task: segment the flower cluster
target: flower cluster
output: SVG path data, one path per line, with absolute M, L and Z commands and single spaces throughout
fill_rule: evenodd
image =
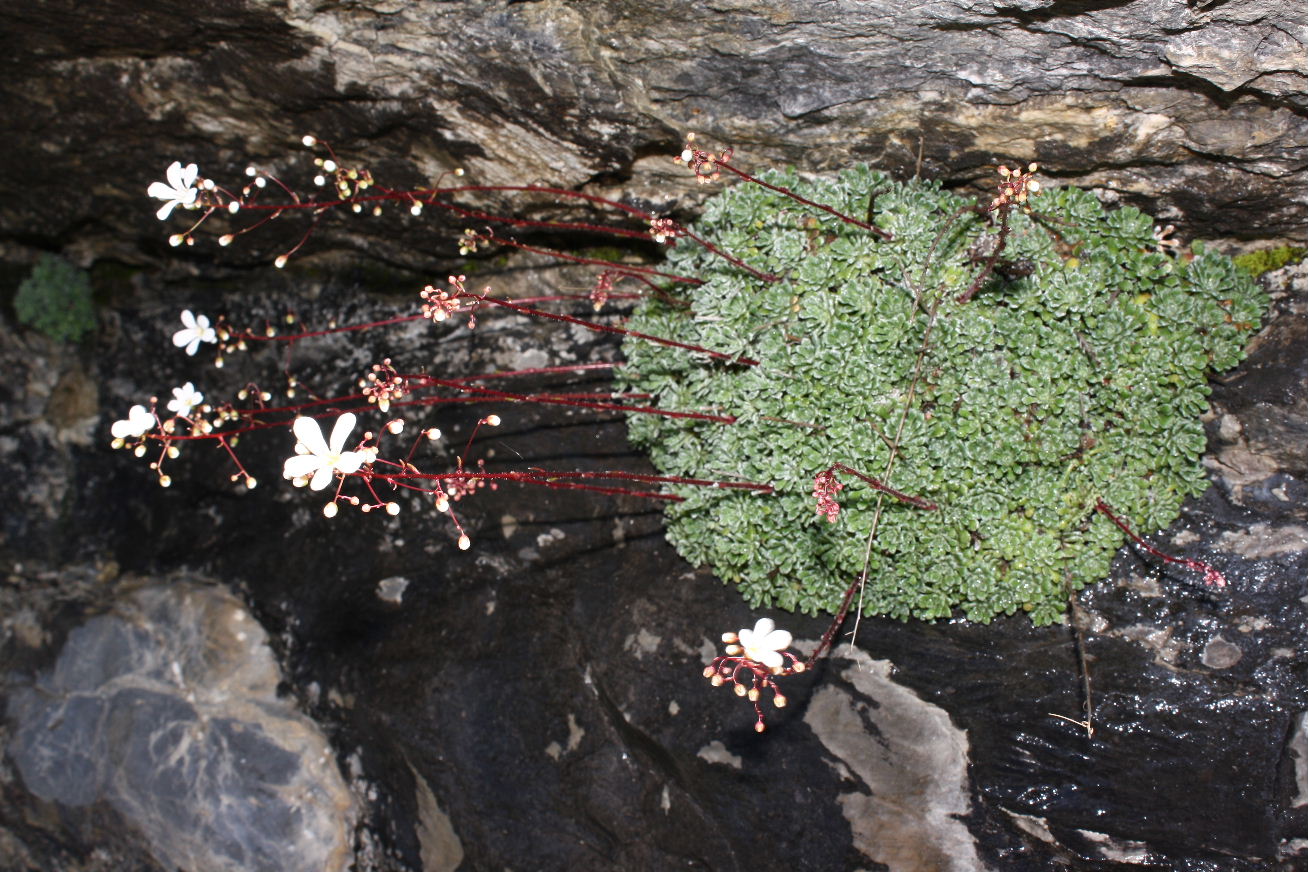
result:
M 450 276 L 449 283 L 456 288 L 455 294 L 428 284 L 420 293 L 420 297 L 424 301 L 421 307 L 422 316 L 435 322 L 444 321 L 460 308 L 459 296 L 463 289 L 461 282 L 463 276 L 456 277 Z
M 774 706 L 781 708 L 788 702 L 776 682 L 778 678 L 803 672 L 807 666 L 794 655 L 786 650 L 792 643 L 792 636 L 788 631 L 777 629 L 774 622 L 767 617 L 757 621 L 753 629 L 742 629 L 737 633 L 724 633 L 721 640 L 726 643 L 725 654 L 717 657 L 704 669 L 703 674 L 715 687 L 730 683 L 737 696 L 746 697 L 754 705 L 756 716 L 755 730 L 762 733 L 766 729 L 762 708 L 759 703 L 765 690 L 772 689 Z
M 835 498 L 837 493 L 845 486 L 837 480 L 834 467 L 818 473 L 815 477 L 813 494 L 816 500 L 816 509 L 818 514 L 825 515 L 828 522 L 834 523 L 840 511 L 840 507 Z
M 135 404 L 129 409 L 127 417 L 111 423 L 112 448 L 130 449 L 137 458 L 147 455 L 149 441 L 157 442 L 160 449 L 159 454 L 149 465 L 158 475 L 160 486 L 168 487 L 172 480 L 163 470 L 165 460 L 176 459 L 180 455 L 179 439 L 211 434 L 226 421 L 231 409 L 215 409 L 204 403 L 204 397 L 190 381 L 171 390 L 173 397 L 165 406 L 174 415 L 162 419 L 158 412 L 158 398 L 150 397 L 149 406 Z M 242 467 L 233 480 L 244 479 L 247 487 L 253 489 L 257 482 Z
M 702 184 L 717 180 L 721 177 L 716 165 L 730 160 L 733 153 L 732 149 L 728 148 L 716 154 L 700 150 L 694 146 L 695 133 L 688 133 L 682 151 L 678 156 L 673 158 L 673 162 L 679 165 L 684 164 L 694 171 L 698 182 Z
M 313 135 L 305 135 L 301 142 L 307 147 L 312 148 L 321 144 L 327 147 L 330 156 L 326 158 L 318 157 L 314 159 L 314 164 L 320 171 L 313 179 L 315 186 L 325 186 L 330 180 L 336 192 L 343 200 L 356 197 L 375 183 L 369 169 L 347 168 L 339 165 L 335 155 L 325 143 L 321 143 Z M 363 210 L 362 204 L 353 203 L 351 208 L 357 213 Z
M 1159 253 L 1177 255 L 1181 249 L 1181 241 L 1172 235 L 1176 229 L 1173 224 L 1166 225 L 1155 225 L 1152 232 L 1155 243 L 1155 250 Z
M 1025 172 L 1020 168 L 1012 170 L 1005 166 L 997 167 L 1002 180 L 998 187 L 998 195 L 989 203 L 988 211 L 1009 210 L 1015 204 L 1025 205 L 1030 196 L 1037 194 L 1041 189 L 1040 183 L 1032 177 L 1039 167 L 1037 163 L 1031 163 Z
M 651 238 L 657 243 L 662 244 L 667 243 L 670 247 L 675 246 L 677 237 L 685 233 L 673 219 L 656 217 L 649 220 Z
M 605 270 L 598 277 L 589 295 L 594 311 L 601 311 L 613 292 L 616 280 L 621 276 L 616 270 Z
M 391 401 L 400 399 L 408 393 L 408 387 L 406 382 L 393 367 L 390 358 L 386 358 L 379 364 L 373 364 L 372 371 L 359 381 L 359 386 L 370 403 L 376 404 L 383 413 L 388 411 Z

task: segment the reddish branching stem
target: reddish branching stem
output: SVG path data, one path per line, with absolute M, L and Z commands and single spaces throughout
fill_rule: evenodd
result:
M 568 315 L 550 312 L 525 306 L 506 300 L 487 296 L 476 298 L 485 303 L 498 306 L 524 314 L 577 325 L 596 332 L 603 332 L 635 338 L 666 346 L 704 354 L 714 359 L 750 366 L 758 365 L 758 361 L 752 359 L 719 352 L 693 344 L 684 343 L 632 330 L 594 322 Z
M 842 463 L 834 463 L 829 471 L 836 470 L 853 475 L 867 483 L 876 490 L 881 491 L 909 505 L 926 510 L 933 511 L 939 509 L 937 504 L 923 498 L 907 494 L 888 485 L 877 479 L 864 474 Z
M 870 231 L 884 240 L 889 241 L 894 238 L 892 233 L 874 225 L 858 220 L 827 205 L 810 200 L 799 195 L 789 188 L 768 183 L 720 159 L 715 161 L 715 166 L 731 173 L 743 180 L 781 194 L 799 203 L 827 213 L 848 224 Z
M 1117 515 L 1109 505 L 1102 500 L 1097 500 L 1095 509 L 1109 519 L 1136 544 L 1150 554 L 1167 563 L 1178 565 L 1202 574 L 1205 582 L 1220 587 L 1226 586 L 1226 579 L 1222 574 L 1206 562 L 1195 559 L 1178 557 L 1164 553 L 1138 536 L 1122 518 Z
M 812 668 L 821 657 L 825 655 L 830 648 L 838 631 L 844 622 L 854 598 L 863 583 L 861 577 L 848 587 L 843 597 L 842 602 L 834 618 L 819 643 L 805 664 L 806 668 Z

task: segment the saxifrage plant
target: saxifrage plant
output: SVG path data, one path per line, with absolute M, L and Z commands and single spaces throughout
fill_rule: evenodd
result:
M 1174 242 L 1135 209 L 1107 212 L 1086 192 L 1068 189 L 1042 195 L 1032 172 L 1002 168 L 995 197 L 975 204 L 922 180 L 898 182 L 862 166 L 825 180 L 778 172 L 756 178 L 689 142 L 678 158 L 706 182 L 731 173 L 746 182 L 710 200 L 694 226 L 583 192 L 537 186 L 436 185 L 416 190 L 388 190 L 310 135 L 303 144 L 329 152 L 315 160 L 323 196 L 304 196 L 255 166 L 238 193 L 177 162 L 151 190 L 163 221 L 178 207 L 201 216 L 170 243 L 192 245 L 202 223 L 227 217 L 222 246 L 282 215 L 305 212 L 314 218 L 303 238 L 273 262 L 283 268 L 329 209 L 375 214 L 393 203 L 419 216 L 427 206 L 484 226 L 463 231 L 461 253 L 498 243 L 601 269 L 591 293 L 510 300 L 467 289 L 464 275 L 422 289 L 416 312 L 368 324 L 303 326 L 293 312 L 279 325 L 243 327 L 186 311 L 172 342 L 192 356 L 204 344 L 219 347 L 215 365 L 260 343 L 285 343 L 286 405 L 271 405 L 271 391 L 248 384 L 230 399 L 209 402 L 191 382 L 173 390 L 165 416 L 156 397 L 111 426 L 115 445 L 148 456 L 162 486 L 172 482 L 164 467 L 190 441 L 217 442 L 237 469 L 231 480 L 257 484 L 234 451 L 239 436 L 290 429 L 295 442 L 282 474 L 296 485 L 330 493 L 322 514 L 331 519 L 344 507 L 398 514 L 405 494 L 448 513 L 462 549 L 472 542 L 450 504 L 506 483 L 638 495 L 669 504 L 669 537 L 691 561 L 709 563 L 757 604 L 835 613 L 835 619 L 806 661 L 786 651 L 792 637 L 768 620 L 722 637 L 727 651 L 706 667 L 704 676 L 753 702 L 761 731 L 763 693 L 784 706 L 777 680 L 809 668 L 829 649 L 856 595 L 860 612 L 931 618 L 960 612 L 978 621 L 1023 609 L 1039 624 L 1057 620 L 1071 591 L 1106 574 L 1112 553 L 1128 539 L 1158 559 L 1201 572 L 1205 582 L 1223 584 L 1222 575 L 1202 561 L 1165 556 L 1131 530 L 1168 524 L 1185 496 L 1201 491 L 1205 376 L 1236 363 L 1266 301 L 1245 272 L 1200 247 L 1178 257 Z M 407 372 L 389 358 L 372 365 L 353 394 L 301 396 L 289 353 L 300 341 L 420 319 L 474 327 L 480 313 L 503 311 L 623 336 L 627 364 L 592 362 L 486 374 Z M 458 455 L 422 449 L 442 437 L 438 427 L 406 428 L 406 419 L 468 399 L 625 412 L 663 474 L 490 464 L 472 455 L 480 428 L 499 426 L 500 415 L 481 417 Z M 653 240 L 675 247 L 666 265 L 615 262 L 543 249 L 494 232 L 492 224 Z M 584 203 L 620 214 L 629 224 L 547 221 L 488 213 L 457 202 L 459 194 L 516 193 Z M 616 368 L 624 390 L 609 392 L 515 389 L 514 381 L 598 369 Z M 627 321 L 552 311 L 578 297 L 599 311 L 638 298 L 640 309 Z M 358 413 L 390 415 L 354 438 Z M 315 419 L 331 417 L 330 438 Z
M 748 272 L 693 245 L 674 248 L 667 267 L 704 282 L 642 303 L 627 327 L 734 354 L 736 360 L 706 361 L 665 346 L 627 339 L 619 383 L 654 396 L 659 407 L 719 411 L 731 424 L 634 415 L 629 431 L 665 475 L 768 482 L 771 493 L 671 486 L 685 500 L 668 506 L 668 537 L 691 563 L 711 565 L 721 578 L 739 584 L 750 603 L 811 612 L 838 610 L 850 579 L 866 571 L 863 612 L 903 618 L 943 618 L 959 610 L 972 621 L 1025 610 L 1038 625 L 1058 620 L 1071 590 L 1101 580 L 1126 536 L 1099 504 L 1147 529 L 1162 528 L 1178 516 L 1182 500 L 1205 490 L 1203 413 L 1209 375 L 1237 364 L 1267 302 L 1258 285 L 1228 258 L 1199 247 L 1179 258 L 1160 251 L 1151 218 L 1130 207 L 1107 212 L 1091 193 L 1070 187 L 1046 192 L 1003 221 L 932 181 L 899 181 L 860 165 L 825 180 L 772 171 L 761 180 L 847 214 L 866 214 L 882 235 L 796 203 L 792 197 L 761 185 L 737 185 L 708 201 L 693 230 L 751 264 Z M 814 478 L 842 473 L 849 482 L 839 513 L 814 514 Z M 913 499 L 895 498 L 858 480 L 860 470 Z M 1004 249 L 978 287 L 976 279 L 1001 243 Z

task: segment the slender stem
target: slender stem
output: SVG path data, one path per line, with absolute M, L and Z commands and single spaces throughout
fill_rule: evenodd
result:
M 824 211 L 844 222 L 872 232 L 887 241 L 894 239 L 893 234 L 872 224 L 864 222 L 844 214 L 829 206 L 805 198 L 786 187 L 771 184 L 751 175 L 720 159 L 715 159 L 714 166 L 725 170 L 744 180 L 781 194 L 802 204 Z
M 521 313 L 578 325 L 596 332 L 604 332 L 637 338 L 669 347 L 673 347 L 704 354 L 715 359 L 751 366 L 758 365 L 758 361 L 711 350 L 700 346 L 663 338 L 640 332 L 594 322 L 572 316 L 548 312 L 492 297 L 478 297 L 480 301 L 509 309 Z
M 907 504 L 927 510 L 938 510 L 938 505 L 923 498 L 907 494 L 885 484 L 879 480 L 866 475 L 842 463 L 834 463 L 832 467 L 856 476 L 867 483 L 875 489 L 893 496 Z
M 1181 558 L 1166 554 L 1148 543 L 1134 532 L 1123 519 L 1116 515 L 1109 505 L 1101 499 L 1096 502 L 1095 509 L 1108 518 L 1132 540 L 1144 550 L 1167 563 L 1179 565 L 1203 574 L 1206 583 L 1224 586 L 1227 582 L 1222 574 L 1204 561 L 1188 558 Z
M 1074 594 L 1069 591 L 1069 602 L 1072 614 L 1072 625 L 1075 645 L 1078 658 L 1078 664 L 1083 686 L 1085 719 L 1084 724 L 1088 737 L 1093 738 L 1093 715 L 1094 711 L 1089 670 L 1085 650 L 1085 641 L 1083 636 L 1081 615 Z
M 716 423 L 733 424 L 738 420 L 733 416 L 714 415 L 703 413 L 659 409 L 655 407 L 638 406 L 595 400 L 578 399 L 577 395 L 539 394 L 526 394 L 471 386 L 466 383 L 427 375 L 404 376 L 413 383 L 435 385 L 492 399 L 570 406 L 622 412 L 651 414 L 672 418 L 703 420 Z
M 678 284 L 699 285 L 704 283 L 702 279 L 665 272 L 653 268 L 618 263 L 611 261 L 574 255 L 530 245 L 506 238 L 494 235 L 485 237 L 486 241 L 494 241 L 530 253 L 541 254 L 554 259 L 586 265 L 602 266 L 608 269 L 630 277 L 654 276 L 667 279 Z

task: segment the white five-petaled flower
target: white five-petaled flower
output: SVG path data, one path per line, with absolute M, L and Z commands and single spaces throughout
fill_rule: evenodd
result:
M 124 439 L 130 437 L 141 437 L 155 426 L 155 416 L 141 404 L 132 406 L 126 419 L 114 422 L 111 426 L 111 435 L 117 439 Z
M 198 190 L 193 186 L 198 174 L 198 166 L 193 163 L 183 167 L 179 161 L 174 161 L 166 171 L 167 182 L 155 182 L 150 185 L 147 192 L 149 196 L 167 201 L 157 212 L 157 216 L 160 221 L 167 219 L 175 207 L 179 205 L 188 207 L 194 203 L 198 195 Z
M 297 417 L 293 424 L 293 431 L 298 441 L 295 448 L 297 454 L 285 461 L 283 474 L 286 479 L 304 479 L 312 476 L 308 486 L 315 491 L 325 489 L 333 477 L 333 470 L 348 474 L 357 471 L 367 458 L 362 451 L 343 451 L 344 447 L 355 424 L 356 416 L 352 413 L 345 413 L 338 418 L 332 430 L 329 442 L 325 441 L 318 423 L 315 419 L 307 417 Z
M 172 341 L 176 347 L 185 347 L 186 353 L 191 356 L 195 354 L 201 342 L 213 343 L 217 342 L 217 334 L 205 315 L 195 315 L 188 309 L 181 312 L 181 319 L 184 327 L 173 334 Z
M 189 416 L 192 410 L 203 402 L 203 394 L 197 391 L 192 382 L 188 382 L 181 387 L 172 389 L 173 399 L 168 402 L 167 408 L 178 416 L 185 417 Z
M 762 618 L 757 621 L 753 630 L 741 629 L 738 634 L 740 646 L 744 649 L 744 657 L 759 662 L 770 668 L 780 668 L 783 664 L 782 651 L 792 644 L 792 636 L 790 632 L 776 628 L 774 622 L 768 618 Z

